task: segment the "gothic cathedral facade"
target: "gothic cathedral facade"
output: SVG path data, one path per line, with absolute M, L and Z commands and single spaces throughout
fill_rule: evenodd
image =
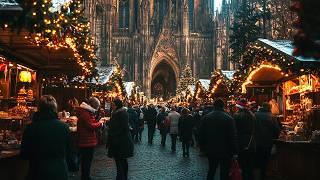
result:
M 110 64 L 115 58 L 121 66 L 125 67 L 125 81 L 134 81 L 149 97 L 163 95 L 168 97 L 174 94 L 182 70 L 187 64 L 191 67 L 194 77 L 208 79 L 215 68 L 227 68 L 219 62 L 216 62 L 216 41 L 214 17 L 214 0 L 103 0 L 88 0 L 84 2 L 85 10 L 90 20 L 96 42 L 99 48 L 98 53 L 102 66 Z

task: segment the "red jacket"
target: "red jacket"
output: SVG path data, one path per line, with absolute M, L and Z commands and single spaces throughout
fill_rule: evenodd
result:
M 97 139 L 96 135 L 95 130 L 101 127 L 102 125 L 101 123 L 96 121 L 94 113 L 94 109 L 86 103 L 82 103 L 78 109 L 77 107 L 77 111 L 78 119 L 77 125 L 78 145 L 80 147 L 92 147 L 97 145 Z

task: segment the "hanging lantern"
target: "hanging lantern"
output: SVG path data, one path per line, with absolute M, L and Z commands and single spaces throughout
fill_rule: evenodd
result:
M 19 78 L 20 82 L 24 82 L 31 83 L 32 77 L 31 72 L 27 71 L 21 71 L 19 75 Z

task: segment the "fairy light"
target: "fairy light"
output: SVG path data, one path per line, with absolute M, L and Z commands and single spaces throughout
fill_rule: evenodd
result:
M 222 79 L 219 79 L 216 83 L 211 90 L 211 94 L 214 94 L 216 91 L 218 87 L 223 81 Z
M 280 67 L 276 65 L 266 64 L 261 64 L 260 66 L 252 71 L 251 72 L 244 83 L 243 83 L 241 87 L 242 87 L 242 93 L 246 93 L 246 86 L 252 84 L 252 82 L 253 84 L 252 79 L 256 73 L 260 71 L 260 70 L 264 68 L 273 69 L 278 71 L 281 72 L 281 68 Z M 286 75 L 287 77 L 287 74 Z

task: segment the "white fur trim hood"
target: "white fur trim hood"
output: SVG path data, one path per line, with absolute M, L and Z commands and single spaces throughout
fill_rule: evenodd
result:
M 82 102 L 80 106 L 80 108 L 82 108 L 89 111 L 93 113 L 95 113 L 97 110 L 92 107 L 88 104 L 84 102 Z

